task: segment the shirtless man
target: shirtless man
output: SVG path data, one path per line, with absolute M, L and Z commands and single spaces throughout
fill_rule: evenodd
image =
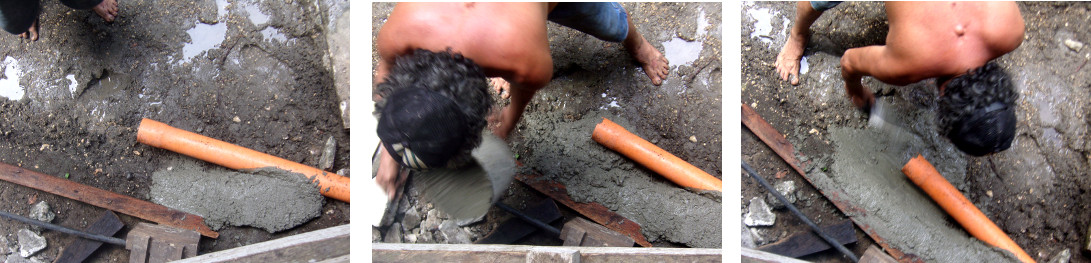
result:
M 4 0 L 0 2 L 0 26 L 6 31 L 10 33 L 19 35 L 19 37 L 35 41 L 38 39 L 39 21 L 38 17 L 41 10 L 40 2 L 37 0 Z M 60 0 L 60 2 L 69 7 L 75 9 L 90 9 L 105 20 L 107 22 L 112 22 L 118 14 L 118 5 L 117 0 Z
M 861 47 L 846 50 L 841 59 L 841 70 L 847 93 L 856 107 L 868 112 L 874 103 L 874 96 L 861 82 L 862 77 L 869 76 L 889 84 L 906 85 L 934 77 L 941 95 L 939 101 L 941 130 L 961 151 L 978 156 L 1008 149 L 1014 134 L 1015 118 L 1012 105 L 1016 95 L 1006 73 L 990 61 L 1018 48 L 1024 39 L 1024 21 L 1015 2 L 886 2 L 886 10 L 890 26 L 885 45 Z M 799 2 L 796 7 L 797 15 L 788 39 L 774 64 L 781 79 L 798 86 L 799 63 L 810 34 L 810 27 L 824 11 L 836 5 L 820 2 Z M 975 86 L 973 90 L 963 87 Z
M 379 134 L 384 143 L 380 153 L 377 180 L 392 199 L 405 179 L 398 171 L 401 164 L 416 169 L 440 166 L 451 166 L 455 156 L 463 156 L 479 142 L 481 135 L 475 132 L 484 127 L 483 116 L 491 105 L 484 77 L 490 77 L 495 87 L 506 88 L 511 103 L 494 116 L 500 124 L 489 128 L 503 140 L 511 133 L 534 94 L 551 80 L 553 67 L 546 30 L 547 19 L 608 41 L 621 42 L 626 50 L 641 65 L 653 84 L 658 85 L 668 76 L 669 66 L 666 58 L 640 35 L 620 5 L 611 3 L 398 3 L 378 33 L 377 42 L 380 59 L 374 80 L 378 82 L 373 97 L 379 117 Z M 411 92 L 401 86 L 428 86 Z M 445 80 L 427 81 L 419 80 L 423 75 Z M 461 76 L 449 76 L 448 72 L 456 72 Z M 398 74 L 399 70 L 416 72 Z M 415 141 L 418 146 L 410 150 Z

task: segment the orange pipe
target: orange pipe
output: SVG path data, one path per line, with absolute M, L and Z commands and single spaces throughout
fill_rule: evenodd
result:
M 722 181 L 714 177 L 700 169 L 628 131 L 610 120 L 603 118 L 602 122 L 597 124 L 592 134 L 592 139 L 608 148 L 618 152 L 645 166 L 681 186 L 704 190 L 722 191 Z
M 971 235 L 984 242 L 1009 251 L 1023 262 L 1035 262 L 1026 252 L 988 218 L 973 204 L 944 178 L 939 173 L 923 156 L 919 155 L 907 163 L 902 169 L 909 179 L 921 188 L 950 215 L 964 227 Z
M 171 151 L 234 169 L 255 169 L 267 167 L 274 167 L 296 173 L 302 174 L 313 182 L 317 182 L 320 191 L 324 196 L 343 201 L 349 203 L 349 178 L 291 161 L 277 157 L 173 127 L 151 119 L 143 118 L 138 129 L 137 140 L 142 143 Z

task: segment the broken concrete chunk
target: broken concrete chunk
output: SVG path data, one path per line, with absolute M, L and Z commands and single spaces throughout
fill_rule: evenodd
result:
M 1065 46 L 1074 51 L 1079 52 L 1081 48 L 1085 45 L 1083 43 L 1075 40 L 1069 39 L 1065 39 L 1064 42 Z
M 31 208 L 29 215 L 29 217 L 40 221 L 49 223 L 55 218 L 55 214 L 50 210 L 50 206 L 44 201 L 40 201 Z
M 43 263 L 48 262 L 43 260 L 42 260 L 37 257 L 26 258 L 15 256 L 17 255 L 9 255 L 4 261 L 4 263 Z
M 754 235 L 746 225 L 741 225 L 741 231 L 742 247 L 747 248 L 751 248 L 751 249 L 756 247 L 756 243 Z
M 1049 263 L 1067 263 L 1070 261 L 1071 255 L 1070 249 L 1064 249 L 1064 250 L 1060 252 L 1052 258 L 1050 259 Z
M 407 230 L 411 230 L 420 226 L 422 221 L 420 216 L 416 209 L 409 209 L 404 215 L 402 220 L 402 224 Z
M 789 180 L 785 180 L 776 184 L 775 189 L 791 203 L 795 204 L 798 199 L 796 193 L 796 187 L 794 181 Z M 777 199 L 772 193 L 768 193 L 766 197 L 767 204 L 770 204 L 773 209 L 781 209 L 785 207 L 785 205 L 781 203 Z
M 322 170 L 328 170 L 332 168 L 334 163 L 334 159 L 336 152 L 336 142 L 333 136 L 330 136 L 327 140 L 324 148 L 318 162 L 318 168 Z
M 775 221 L 775 215 L 763 199 L 758 197 L 752 198 L 748 207 L 748 212 L 744 218 L 744 223 L 748 226 L 754 227 L 755 226 L 772 226 Z
M 431 208 L 426 214 L 425 220 L 420 225 L 421 229 L 427 231 L 432 231 L 436 230 L 440 225 L 441 221 L 442 221 L 437 210 Z
M 382 241 L 382 235 L 381 231 L 377 228 L 376 227 L 372 227 L 373 231 L 372 232 L 372 241 L 373 243 Z
M 42 250 L 47 246 L 45 238 L 27 229 L 20 229 L 17 234 L 20 252 L 19 255 L 24 258 L 28 257 Z
M 400 223 L 394 222 L 388 229 L 383 239 L 383 242 L 388 243 L 403 243 L 402 236 L 402 228 Z
M 448 220 L 441 223 L 439 229 L 441 234 L 445 239 L 445 243 L 450 244 L 470 244 L 470 235 L 463 229 L 457 226 L 457 224 L 452 220 Z
M 0 255 L 6 255 L 11 253 L 14 251 L 11 249 L 9 249 L 10 245 L 10 243 L 6 235 L 0 235 Z

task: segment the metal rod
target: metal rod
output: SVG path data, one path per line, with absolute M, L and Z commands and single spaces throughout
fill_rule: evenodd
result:
M 62 226 L 44 222 L 33 219 L 10 213 L 4 211 L 0 211 L 0 216 L 4 217 L 25 223 L 68 234 L 75 235 L 86 239 L 123 246 L 125 245 L 125 240 L 101 235 L 92 234 Z
M 499 202 L 495 203 L 495 205 L 500 208 L 509 212 L 523 220 L 532 224 L 540 228 L 549 232 L 555 236 L 560 236 L 560 231 L 556 228 L 549 225 L 539 220 L 537 220 L 511 207 Z
M 794 214 L 803 221 L 819 236 L 836 249 L 854 262 L 858 262 L 860 260 L 856 256 L 839 242 L 820 230 L 818 226 L 795 207 L 792 203 L 788 202 L 786 198 L 773 188 L 765 179 L 761 177 L 749 166 L 747 162 L 743 160 L 742 163 L 742 167 L 765 188 L 772 194 Z

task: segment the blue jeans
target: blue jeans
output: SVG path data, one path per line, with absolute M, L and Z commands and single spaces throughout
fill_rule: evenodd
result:
M 621 42 L 626 39 L 629 30 L 627 14 L 623 7 L 619 3 L 570 2 L 563 2 L 558 4 L 554 8 L 548 15 L 548 20 L 573 29 L 586 33 L 602 40 L 614 42 Z

